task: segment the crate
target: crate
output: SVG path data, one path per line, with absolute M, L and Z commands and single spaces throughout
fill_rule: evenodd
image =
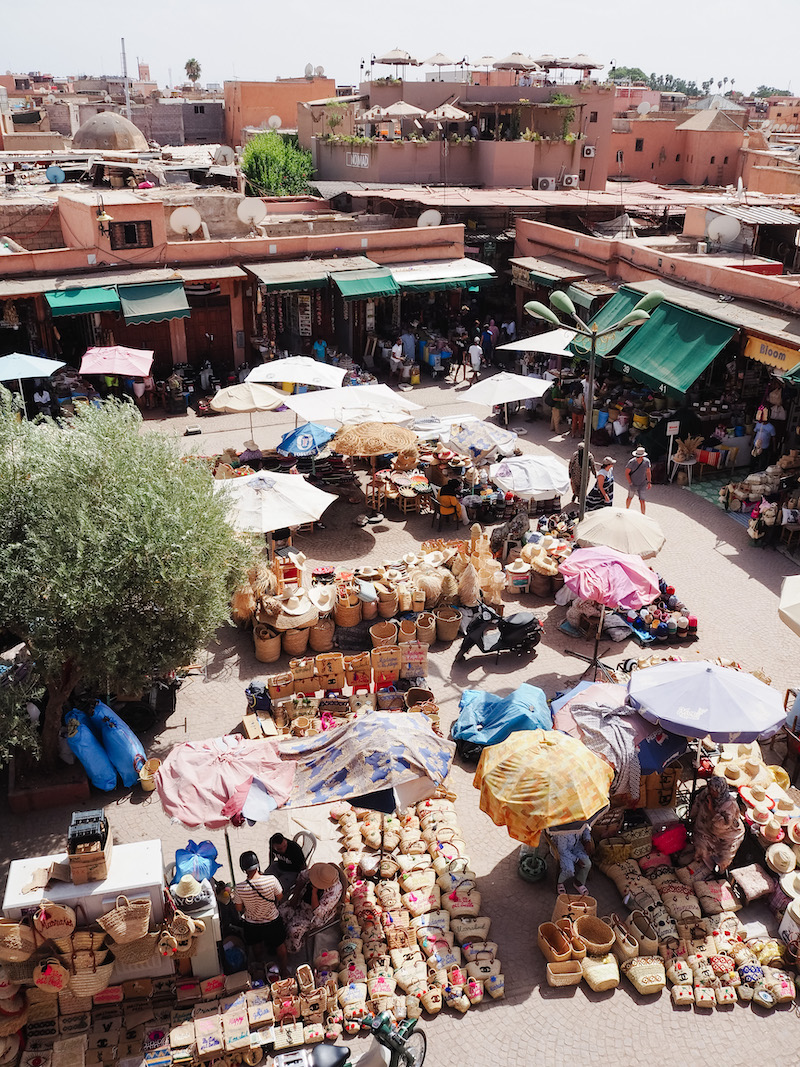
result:
M 76 845 L 76 852 L 69 852 L 68 857 L 72 882 L 76 885 L 105 880 L 108 876 L 111 858 L 113 840 L 112 835 L 109 831 L 102 847 L 99 841 L 94 841 Z
M 102 808 L 84 812 L 73 812 L 68 834 L 68 845 L 67 852 L 72 853 L 77 852 L 79 845 L 97 842 L 101 848 L 105 845 L 109 829 L 108 821 Z

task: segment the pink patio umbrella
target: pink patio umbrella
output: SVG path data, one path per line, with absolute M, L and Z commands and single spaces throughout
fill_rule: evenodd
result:
M 80 368 L 80 374 L 127 375 L 135 377 L 144 377 L 148 375 L 153 361 L 154 352 L 149 350 L 139 350 L 117 345 L 108 347 L 90 347 L 83 356 Z
M 580 598 L 593 601 L 601 605 L 593 656 L 588 657 L 569 649 L 566 653 L 585 660 L 595 669 L 595 678 L 599 669 L 607 680 L 611 680 L 607 669 L 598 659 L 597 653 L 606 607 L 635 610 L 651 603 L 659 594 L 658 578 L 639 556 L 630 555 L 605 547 L 577 549 L 559 568 L 567 587 Z

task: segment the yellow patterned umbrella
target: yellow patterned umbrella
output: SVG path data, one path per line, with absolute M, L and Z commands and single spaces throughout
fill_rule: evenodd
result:
M 538 730 L 515 733 L 499 744 L 485 747 L 473 783 L 481 792 L 480 808 L 490 816 L 496 825 L 505 825 L 511 837 L 533 846 L 538 844 L 541 832 L 548 827 L 562 827 L 575 822 L 577 828 L 608 805 L 610 788 L 614 772 L 610 764 L 588 749 L 581 741 L 560 732 Z

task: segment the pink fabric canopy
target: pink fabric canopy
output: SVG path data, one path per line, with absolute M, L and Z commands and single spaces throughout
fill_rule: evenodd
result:
M 659 594 L 658 580 L 656 575 L 639 556 L 625 554 L 606 547 L 577 549 L 559 568 L 567 587 L 579 597 L 613 608 L 638 609 L 651 603 Z
M 233 817 L 238 815 L 253 782 L 259 781 L 278 808 L 285 804 L 292 790 L 296 767 L 290 762 L 281 760 L 276 745 L 265 740 L 249 740 L 237 735 L 228 735 L 200 742 L 187 742 L 175 746 L 164 760 L 156 775 L 156 785 L 165 813 L 189 827 L 205 826 L 211 829 L 227 826 Z
M 79 373 L 87 374 L 130 375 L 136 377 L 148 376 L 153 360 L 154 351 L 133 349 L 122 346 L 90 347 L 83 356 Z

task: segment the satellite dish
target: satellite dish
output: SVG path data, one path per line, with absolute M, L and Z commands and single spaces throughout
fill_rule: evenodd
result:
M 47 179 L 53 184 L 60 184 L 64 182 L 66 176 L 63 169 L 56 165 L 50 165 L 45 172 Z
M 268 122 L 269 129 L 276 130 L 281 127 L 282 123 L 280 116 L 274 114 L 269 117 Z
M 107 103 L 112 103 L 112 97 L 110 94 L 106 93 L 103 98 L 104 102 Z
M 421 228 L 436 227 L 440 225 L 442 221 L 442 214 L 436 209 L 428 209 L 419 216 L 417 222 L 417 227 Z
M 312 64 L 308 63 L 305 67 L 304 73 L 306 78 L 311 78 L 314 72 Z
M 725 215 L 721 215 L 712 220 L 707 227 L 707 235 L 710 240 L 718 242 L 721 244 L 731 244 L 739 235 L 741 231 L 741 225 L 739 221 L 731 216 Z
M 315 76 L 320 78 L 324 76 L 325 71 L 323 66 L 320 65 L 315 67 L 314 72 Z
M 263 221 L 267 215 L 267 206 L 259 198 L 244 198 L 237 207 L 237 216 L 241 222 L 250 227 L 251 232 L 255 232 L 257 225 Z
M 214 155 L 214 164 L 220 166 L 225 166 L 233 163 L 234 159 L 234 152 L 228 145 L 220 145 L 217 149 Z
M 51 105 L 56 103 L 56 96 L 50 94 L 45 97 L 45 104 Z
M 647 114 L 652 110 L 653 106 L 650 102 L 646 101 L 641 101 L 637 108 L 637 113 L 643 116 Z
M 171 229 L 176 233 L 187 236 L 195 232 L 200 229 L 202 222 L 201 214 L 194 208 L 188 205 L 176 208 L 171 214 L 169 218 L 169 224 Z

